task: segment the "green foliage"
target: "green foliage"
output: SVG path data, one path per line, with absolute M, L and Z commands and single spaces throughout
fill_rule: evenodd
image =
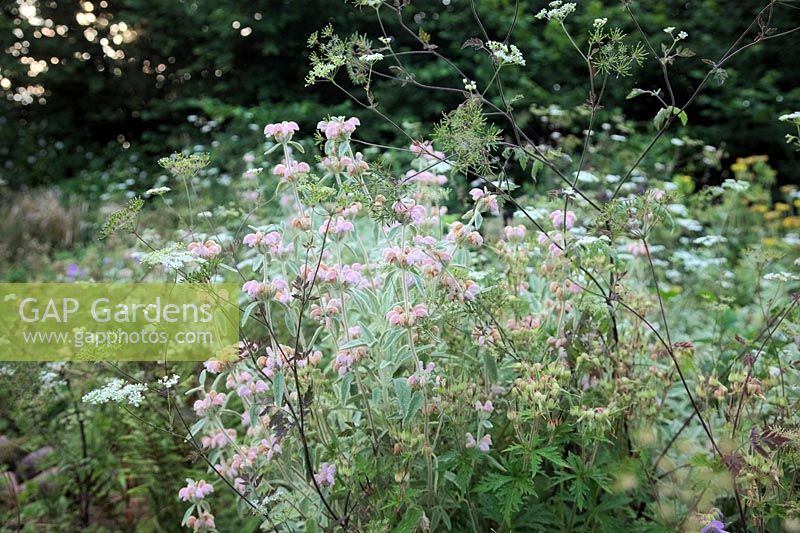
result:
M 153 429 L 163 422 L 155 412 L 143 410 L 137 413 L 105 406 L 95 406 L 80 402 L 82 393 L 102 382 L 98 377 L 106 372 L 97 366 L 84 363 L 3 363 L 0 367 L 0 400 L 4 406 L 0 420 L 0 430 L 23 455 L 49 445 L 54 451 L 37 466 L 45 473 L 38 482 L 28 483 L 15 504 L 0 509 L 0 524 L 13 529 L 17 527 L 17 510 L 24 528 L 31 530 L 46 529 L 56 515 L 66 529 L 116 530 L 122 528 L 153 530 L 171 530 L 180 520 L 181 510 L 175 507 L 175 494 L 193 467 L 187 459 L 188 449 L 168 433 Z M 123 369 L 129 375 L 135 374 L 142 379 L 159 375 L 155 369 L 128 363 Z M 89 498 L 88 524 L 81 513 L 83 497 Z M 181 431 L 177 423 L 171 430 Z M 188 365 L 179 371 L 189 371 Z
M 458 172 L 466 173 L 470 171 L 480 174 L 487 174 L 491 172 L 494 151 L 500 138 L 500 130 L 494 125 L 489 123 L 484 115 L 480 101 L 476 99 L 469 99 L 454 110 L 444 115 L 443 119 L 435 126 L 433 137 L 440 147 L 447 153 L 450 160 Z
M 124 208 L 112 213 L 100 229 L 99 238 L 104 239 L 117 232 L 134 232 L 136 228 L 136 223 L 138 216 L 144 205 L 144 199 L 137 197 L 130 200 Z
M 589 42 L 590 47 L 596 48 L 596 52 L 590 54 L 590 59 L 595 69 L 601 74 L 630 77 L 634 63 L 641 66 L 647 55 L 644 45 L 640 41 L 631 47 L 624 43 L 625 34 L 618 28 L 613 28 L 606 30 L 604 26 L 594 30 L 590 35 Z
M 201 116 L 229 135 L 247 134 L 249 123 L 263 124 L 280 120 L 284 112 L 309 123 L 340 105 L 339 114 L 359 109 L 325 88 L 298 92 L 307 73 L 305 35 L 331 22 L 344 35 L 380 36 L 366 22 L 375 10 L 332 10 L 329 2 L 314 0 L 287 8 L 271 0 L 246 4 L 227 2 L 164 3 L 152 0 L 93 6 L 96 21 L 87 27 L 77 23 L 74 5 L 67 3 L 38 3 L 38 15 L 68 30 L 51 38 L 32 38 L 37 28 L 14 16 L 2 18 L 3 50 L 13 50 L 17 41 L 30 43 L 28 55 L 38 60 L 56 57 L 61 61 L 31 79 L 27 67 L 11 54 L 0 55 L 3 76 L 13 83 L 7 94 L 13 96 L 18 88 L 42 84 L 45 102 L 27 104 L 1 99 L 0 155 L 7 162 L 0 170 L 0 178 L 15 186 L 72 182 L 78 187 L 89 185 L 115 161 L 134 155 L 149 166 L 158 155 L 206 141 L 205 123 L 185 121 L 187 116 Z M 773 117 L 800 108 L 797 78 L 790 54 L 783 54 L 777 39 L 755 47 L 714 71 L 714 77 L 729 81 L 700 99 L 690 135 L 717 146 L 723 138 L 733 154 L 768 153 L 788 179 L 797 161 L 793 150 L 765 142 L 780 130 Z M 521 75 L 519 69 L 506 69 L 500 74 L 509 95 L 524 94 L 525 100 L 516 104 L 524 122 L 528 107 L 547 101 L 568 109 L 585 101 L 582 77 L 586 67 L 565 36 L 552 25 L 545 29 L 531 16 L 543 3 L 521 1 L 512 40 L 521 47 L 532 76 Z M 700 58 L 713 62 L 745 30 L 753 14 L 754 4 L 723 5 L 715 0 L 702 0 L 687 8 L 675 3 L 630 3 L 644 30 L 653 35 L 672 23 L 687 31 L 697 58 L 684 58 L 672 80 L 676 86 L 697 85 L 709 68 Z M 472 49 L 459 50 L 474 19 L 471 11 L 455 4 L 414 3 L 406 8 L 405 21 L 420 29 L 472 79 L 486 79 L 492 68 L 488 61 L 479 63 Z M 371 90 L 406 123 L 429 123 L 454 105 L 451 96 L 412 90 L 410 86 L 372 77 Z M 582 5 L 565 23 L 577 35 L 601 16 L 636 40 L 638 33 L 618 1 L 593 1 Z M 490 37 L 501 41 L 513 16 L 513 2 L 492 0 L 476 8 Z M 460 85 L 461 79 L 422 57 L 409 62 L 419 82 Z M 101 38 L 112 39 L 109 26 L 124 21 L 138 36 L 113 48 L 124 52 L 125 58 L 111 57 L 102 50 Z M 656 88 L 663 75 L 653 64 L 637 72 L 637 87 Z M 398 134 L 385 126 L 369 125 L 369 137 L 391 143 Z M 390 13 L 384 20 L 390 35 L 401 39 L 406 34 Z M 636 105 L 626 114 L 643 121 L 651 119 L 648 106 Z M 615 98 L 625 95 L 630 87 L 608 88 Z M 88 27 L 99 33 L 91 42 L 82 37 Z M 540 134 L 536 123 L 528 123 L 528 134 Z M 788 48 L 797 45 L 797 35 L 787 37 Z M 14 37 L 15 27 L 23 31 L 24 38 Z M 13 2 L 7 6 L 11 14 L 18 8 Z M 86 51 L 89 61 L 75 58 Z M 220 108 L 236 109 L 217 115 Z M 731 131 L 725 124 L 740 124 Z
M 210 154 L 206 153 L 193 153 L 188 155 L 181 153 L 173 153 L 171 156 L 159 159 L 158 164 L 178 178 L 185 181 L 190 179 L 195 176 L 198 172 L 209 164 L 210 160 Z

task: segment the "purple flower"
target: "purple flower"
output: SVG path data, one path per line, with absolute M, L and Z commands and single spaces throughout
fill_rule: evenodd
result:
M 471 433 L 467 432 L 465 436 L 466 438 L 466 448 L 474 448 L 477 444 L 475 439 L 473 435 Z
M 724 523 L 719 520 L 712 520 L 711 522 L 700 530 L 700 533 L 729 533 L 723 528 L 725 527 Z
M 318 473 L 314 476 L 317 483 L 321 486 L 333 486 L 335 482 L 336 468 L 335 464 L 331 464 L 326 462 L 321 464 Z

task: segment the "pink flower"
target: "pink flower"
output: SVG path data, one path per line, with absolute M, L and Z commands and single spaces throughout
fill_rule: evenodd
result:
M 204 366 L 207 371 L 213 373 L 219 373 L 223 371 L 224 367 L 224 363 L 217 360 L 212 359 L 205 362 Z
M 429 312 L 427 306 L 424 304 L 419 304 L 405 311 L 402 306 L 398 305 L 393 307 L 386 315 L 387 320 L 390 325 L 404 327 L 413 325 L 417 320 L 428 316 Z
M 272 298 L 277 301 L 287 306 L 291 301 L 291 293 L 290 288 L 287 282 L 280 278 L 276 278 L 271 283 Z
M 563 210 L 553 210 L 549 216 L 554 227 L 559 228 L 563 227 L 567 229 L 571 229 L 574 225 L 576 218 L 574 212 L 570 211 L 566 211 L 566 217 Z
M 462 282 L 451 276 L 443 276 L 441 279 L 442 284 L 447 287 L 450 300 L 455 301 L 473 301 L 480 291 L 480 287 L 472 280 L 467 280 Z
M 435 186 L 442 186 L 448 183 L 447 176 L 434 174 L 433 172 L 427 171 L 421 171 L 409 170 L 406 174 L 406 180 L 418 183 L 422 185 Z
M 342 301 L 338 298 L 331 298 L 323 296 L 314 304 L 310 307 L 309 314 L 312 319 L 322 322 L 328 327 L 330 327 L 332 323 L 332 318 L 338 316 L 342 310 Z
M 217 392 L 211 389 L 202 400 L 198 400 L 194 402 L 193 407 L 197 415 L 201 416 L 205 414 L 215 407 L 223 406 L 227 398 L 226 394 Z
M 526 230 L 525 226 L 521 225 L 515 226 L 507 226 L 503 229 L 507 240 L 512 241 L 520 241 L 524 240 L 526 234 Z
M 550 238 L 547 233 L 539 232 L 538 236 L 537 237 L 537 241 L 540 245 L 544 245 L 546 243 L 550 240 Z
M 499 206 L 497 196 L 494 194 L 490 194 L 486 188 L 481 189 L 479 188 L 473 188 L 470 192 L 471 197 L 476 203 L 476 210 L 481 211 L 487 210 L 492 214 L 496 215 L 499 214 Z
M 353 223 L 341 216 L 337 216 L 336 218 L 330 218 L 325 221 L 319 229 L 320 235 L 324 235 L 327 233 L 331 233 L 334 235 L 343 235 L 352 232 L 355 228 Z
M 339 214 L 347 218 L 353 218 L 360 212 L 363 207 L 361 203 L 356 201 L 344 208 L 340 209 Z
M 518 321 L 512 318 L 508 320 L 507 325 L 508 329 L 513 331 L 524 330 L 529 330 L 538 329 L 541 325 L 541 318 L 528 315 L 523 317 Z
M 264 295 L 267 291 L 267 287 L 265 283 L 253 280 L 243 283 L 242 290 L 246 293 L 252 298 L 258 298 Z
M 321 464 L 318 473 L 314 475 L 316 483 L 322 486 L 327 486 L 332 487 L 335 482 L 336 468 L 335 464 L 331 464 L 326 462 Z
M 259 453 L 266 454 L 267 460 L 271 460 L 274 456 L 282 453 L 282 447 L 279 436 L 271 435 L 267 438 L 262 439 L 257 449 Z
M 566 280 L 565 282 L 565 286 L 570 293 L 576 294 L 580 293 L 582 290 L 580 286 L 574 282 L 570 280 Z
M 483 245 L 484 240 L 481 234 L 477 231 L 471 231 L 467 236 L 467 242 L 473 246 L 478 247 Z
M 419 305 L 414 306 L 413 310 L 414 316 L 418 318 L 422 318 L 428 316 L 428 309 L 426 305 L 422 304 L 417 304 Z
M 471 280 L 467 280 L 465 283 L 466 287 L 463 294 L 464 299 L 468 301 L 473 301 L 477 295 L 480 291 L 480 287 L 475 283 Z
M 401 306 L 396 306 L 385 315 L 390 325 L 397 326 L 402 324 L 405 318 L 403 310 Z
M 410 222 L 414 224 L 420 224 L 426 216 L 426 209 L 424 205 L 418 204 L 413 200 L 408 199 L 396 202 L 392 207 L 394 212 L 398 215 L 398 219 L 405 223 Z
M 486 453 L 488 452 L 492 444 L 492 437 L 488 434 L 481 438 L 478 444 L 478 448 L 481 452 Z
M 626 245 L 626 250 L 630 253 L 635 256 L 647 256 L 647 248 L 645 244 L 640 241 L 636 241 Z
M 198 517 L 190 516 L 186 519 L 186 525 L 194 531 L 208 531 L 216 529 L 214 515 L 207 511 L 202 511 Z
M 563 248 L 557 242 L 562 239 L 561 234 L 557 232 L 555 232 L 550 235 L 540 232 L 537 238 L 538 243 L 543 245 L 549 242 L 549 252 L 552 258 L 556 258 L 560 257 L 563 253 Z
M 434 151 L 431 141 L 415 141 L 411 144 L 410 149 L 416 156 L 425 158 L 426 160 L 445 161 L 445 153 L 438 151 Z
M 235 442 L 237 435 L 236 431 L 233 429 L 229 429 L 225 430 L 219 430 L 211 434 L 211 436 L 203 436 L 201 439 L 202 446 L 206 449 L 220 449 L 231 443 Z
M 273 170 L 273 174 L 282 178 L 282 181 L 287 182 L 292 182 L 295 175 L 306 174 L 310 171 L 310 166 L 306 163 L 293 160 L 284 160 L 283 162 L 275 166 Z
M 361 272 L 361 265 L 357 263 L 350 265 L 344 265 L 341 269 L 339 280 L 344 284 L 353 287 L 361 287 L 366 283 Z
M 498 215 L 499 213 L 499 207 L 498 200 L 496 195 L 492 194 L 487 196 L 484 198 L 485 204 L 491 214 Z
M 203 480 L 196 482 L 190 479 L 187 479 L 187 486 L 180 489 L 179 494 L 179 498 L 183 501 L 189 501 L 195 503 L 198 501 L 203 499 L 214 491 L 213 485 L 210 484 Z
M 418 363 L 416 372 L 408 377 L 406 381 L 410 388 L 424 387 L 427 385 L 431 378 L 435 369 L 435 365 L 433 362 L 429 362 L 425 367 L 421 361 Z
M 264 135 L 268 138 L 272 137 L 279 142 L 289 141 L 295 132 L 299 131 L 299 127 L 297 123 L 293 121 L 284 121 L 279 123 L 269 124 L 264 128 Z
M 346 157 L 342 157 L 340 160 L 340 164 L 346 168 L 348 174 L 352 176 L 360 173 L 369 169 L 369 165 L 364 161 L 362 153 L 356 153 L 354 158 Z
M 342 137 L 349 138 L 356 128 L 360 123 L 359 119 L 354 117 L 345 120 L 344 117 L 333 117 L 328 121 L 320 121 L 317 125 L 317 129 L 323 132 L 327 139 L 336 139 Z
M 483 327 L 475 326 L 472 331 L 472 337 L 480 347 L 487 343 L 492 344 L 497 342 L 500 338 L 500 332 L 493 326 L 489 326 Z
M 465 443 L 466 448 L 474 448 L 477 444 L 475 439 L 473 435 L 469 432 L 467 432 L 465 436 L 466 440 L 466 445 Z
M 271 254 L 278 255 L 282 254 L 284 252 L 289 252 L 293 250 L 293 246 L 290 242 L 289 246 L 284 247 L 280 233 L 273 231 L 262 236 L 258 244 L 265 246 Z
M 491 400 L 487 400 L 483 405 L 480 401 L 475 401 L 475 410 L 481 412 L 492 413 L 494 409 Z
M 207 259 L 214 257 L 220 254 L 222 250 L 218 244 L 212 240 L 207 240 L 204 242 L 193 242 L 188 245 L 188 250 L 196 257 Z
M 332 364 L 333 369 L 336 370 L 339 376 L 343 376 L 347 374 L 347 373 L 355 362 L 355 358 L 353 352 L 349 350 L 345 350 L 338 353 Z
M 437 242 L 436 238 L 431 236 L 416 235 L 413 239 L 414 244 L 418 246 L 436 246 Z
M 282 244 L 281 235 L 276 231 L 265 234 L 260 231 L 255 231 L 257 232 L 248 234 L 243 239 L 243 244 L 244 244 L 250 247 L 263 246 L 268 247 L 270 252 L 274 254 L 278 254 L 284 250 Z
M 244 244 L 250 247 L 260 246 L 263 242 L 264 234 L 258 230 L 257 232 L 248 234 L 243 238 L 243 244 Z

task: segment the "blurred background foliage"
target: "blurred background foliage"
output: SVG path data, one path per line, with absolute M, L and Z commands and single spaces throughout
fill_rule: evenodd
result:
M 264 123 L 292 118 L 308 131 L 326 114 L 368 114 L 328 84 L 305 87 L 307 35 L 329 23 L 343 36 L 357 31 L 376 39 L 373 10 L 361 11 L 339 0 L 279 1 L 216 1 L 101 0 L 83 1 L 5 0 L 0 19 L 0 86 L 7 97 L 0 100 L 0 178 L 14 188 L 56 183 L 69 192 L 105 191 L 102 178 L 143 180 L 149 188 L 148 173 L 157 172 L 156 157 L 202 143 L 257 145 Z M 690 123 L 684 134 L 724 148 L 731 157 L 766 153 L 779 172 L 779 182 L 797 182 L 796 154 L 782 141 L 785 130 L 775 117 L 800 108 L 800 72 L 795 63 L 800 33 L 750 48 L 729 63 L 727 83 L 708 87 L 690 110 Z M 524 52 L 528 67 L 502 74 L 507 94 L 523 96 L 515 104 L 516 114 L 534 139 L 550 135 L 546 124 L 532 118 L 531 107 L 557 105 L 566 109 L 580 105 L 587 96 L 586 67 L 557 27 L 539 22 L 533 16 L 547 1 L 520 1 L 512 39 Z M 632 2 L 643 28 L 657 44 L 669 25 L 690 33 L 687 43 L 698 55 L 674 66 L 672 77 L 679 102 L 691 93 L 708 70 L 703 58 L 717 59 L 734 42 L 764 4 L 759 0 L 691 0 Z M 466 38 L 479 36 L 468 0 L 412 1 L 404 22 L 431 35 L 431 42 L 477 80 L 490 78 L 487 57 L 461 45 Z M 375 80 L 374 89 L 383 108 L 402 124 L 430 124 L 458 103 L 457 96 L 422 91 L 387 80 Z M 624 100 L 631 87 L 654 88 L 660 86 L 660 68 L 652 59 L 631 78 L 612 85 L 605 97 L 606 109 L 639 121 L 650 121 L 657 105 L 651 99 Z M 580 37 L 598 16 L 635 33 L 619 1 L 584 0 L 567 26 Z M 508 0 L 482 0 L 475 4 L 489 36 L 501 41 L 512 22 L 515 2 Z M 411 62 L 418 80 L 457 87 L 463 84 L 441 64 L 427 58 Z M 406 141 L 371 116 L 361 131 L 364 138 L 388 144 Z M 789 5 L 779 13 L 795 21 L 775 19 L 774 25 L 797 23 L 800 11 Z M 404 42 L 410 39 L 393 19 L 386 19 L 387 32 Z

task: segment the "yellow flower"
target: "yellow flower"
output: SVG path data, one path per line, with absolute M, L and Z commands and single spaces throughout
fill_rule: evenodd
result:
M 775 220 L 781 216 L 779 212 L 775 211 L 769 211 L 765 213 L 764 214 L 764 219 L 766 220 L 771 221 Z
M 748 167 L 754 165 L 758 163 L 764 163 L 768 161 L 768 156 L 764 155 L 754 155 L 744 158 L 737 158 L 735 163 L 731 165 L 731 169 L 734 173 L 738 174 L 746 171 Z
M 800 228 L 800 216 L 790 216 L 783 219 L 782 222 L 783 227 L 787 229 L 796 229 Z
M 686 193 L 690 193 L 694 191 L 694 186 L 693 179 L 691 176 L 684 174 L 678 175 L 674 178 L 674 182 L 679 188 L 681 192 Z
M 789 212 L 791 207 L 787 204 L 782 202 L 774 203 L 774 207 L 776 211 L 781 212 Z
M 778 244 L 778 240 L 775 238 L 771 237 L 767 237 L 762 240 L 763 245 L 769 247 L 770 247 L 774 246 Z
M 752 165 L 761 162 L 767 162 L 768 160 L 768 156 L 766 155 L 754 155 L 748 157 L 743 160 L 747 165 Z
M 751 206 L 752 210 L 758 213 L 766 213 L 768 210 L 768 206 L 764 204 L 755 204 Z

